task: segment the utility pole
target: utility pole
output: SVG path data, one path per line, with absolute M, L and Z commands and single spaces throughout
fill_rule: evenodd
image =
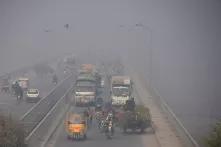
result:
M 153 34 L 152 29 L 148 26 L 141 24 L 143 23 L 139 23 L 134 26 L 136 27 L 142 28 L 148 31 L 149 33 L 150 38 L 149 42 L 150 46 L 149 53 L 149 71 L 150 75 L 149 84 L 151 89 L 152 87 L 152 80 L 153 76 L 152 72 L 153 68 L 152 69 L 153 63 L 153 57 L 152 59 L 153 51 L 153 44 L 152 46 L 153 40 Z

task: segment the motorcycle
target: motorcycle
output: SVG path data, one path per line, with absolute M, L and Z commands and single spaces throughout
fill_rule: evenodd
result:
M 53 78 L 52 82 L 55 86 L 56 85 L 58 84 L 58 80 L 55 78 Z
M 12 84 L 12 89 L 14 90 L 12 90 L 14 95 L 17 99 L 18 100 L 22 99 L 23 97 L 23 89 L 18 85 L 14 84 L 13 86 Z
M 57 85 L 58 81 L 58 79 L 56 75 L 54 75 L 52 79 L 52 83 L 55 85 Z
M 109 121 L 107 127 L 106 125 L 105 135 L 107 139 L 112 139 L 112 138 L 114 134 L 113 122 L 111 121 Z
M 53 81 L 53 84 L 56 85 L 57 85 L 57 81 Z

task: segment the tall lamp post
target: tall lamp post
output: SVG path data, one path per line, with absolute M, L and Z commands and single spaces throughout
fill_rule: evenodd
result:
M 152 72 L 152 62 L 153 64 L 152 57 L 152 49 L 153 51 L 152 46 L 153 36 L 153 32 L 151 28 L 150 27 L 145 25 L 141 23 L 138 23 L 134 26 L 136 27 L 144 29 L 148 31 L 149 33 L 150 38 L 149 43 L 150 43 L 149 58 L 149 63 L 150 67 L 149 68 L 150 72 L 149 70 L 150 76 L 150 78 L 149 83 L 151 89 L 152 87 L 152 77 L 153 79 L 152 75 L 153 77 Z

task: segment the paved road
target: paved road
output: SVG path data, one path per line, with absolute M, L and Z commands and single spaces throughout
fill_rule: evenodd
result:
M 94 123 L 91 129 L 90 128 L 87 135 L 88 137 L 86 141 L 72 141 L 67 139 L 67 137 L 64 126 L 65 125 L 61 124 L 56 133 L 57 133 L 53 138 L 54 140 L 49 143 L 48 146 L 52 147 L 62 147 L 60 146 L 70 147 L 74 146 L 79 147 L 83 147 L 87 146 L 94 147 L 102 146 L 109 147 L 143 147 L 149 144 L 152 147 L 159 147 L 158 143 L 154 135 L 152 134 L 148 134 L 148 133 L 140 135 L 141 134 L 130 134 L 126 135 L 122 134 L 122 131 L 118 129 L 115 132 L 113 139 L 109 140 L 107 140 L 104 134 L 98 131 L 96 123 Z
M 155 135 L 161 147 L 178 147 L 191 146 L 188 144 L 187 146 L 187 142 L 184 141 L 178 134 L 178 132 L 176 132 L 176 126 L 173 126 L 173 125 L 169 119 L 169 118 L 163 109 L 162 110 L 160 104 L 156 101 L 156 97 L 153 96 L 149 93 L 144 79 L 142 79 L 139 75 L 133 68 L 129 67 L 126 66 L 126 69 L 125 69 L 127 72 L 132 78 L 134 82 L 134 88 L 137 94 L 138 99 L 142 102 L 143 105 L 147 106 L 150 110 L 155 130 Z
M 18 119 L 29 110 L 29 109 L 35 105 L 35 103 L 28 103 L 24 100 L 18 102 L 15 97 L 14 97 L 9 94 L 4 93 L 0 93 L 0 111 L 4 113 L 11 113 L 11 115 Z M 32 73 L 31 72 L 28 76 L 30 80 L 30 88 L 35 88 L 39 89 L 40 93 L 40 96 L 43 97 L 47 96 L 47 94 L 56 86 L 50 81 L 52 80 L 52 76 L 49 75 L 45 76 L 38 77 L 38 76 Z M 60 77 L 59 75 L 60 80 L 64 77 L 60 75 Z
M 105 135 L 104 134 L 99 132 L 97 128 L 97 123 L 95 120 L 93 123 L 90 127 L 87 134 L 87 140 L 83 141 L 75 141 L 69 140 L 67 139 L 67 135 L 64 126 L 64 122 L 62 121 L 60 125 L 55 132 L 49 141 L 46 146 L 49 147 L 62 147 L 60 146 L 71 147 L 73 146 L 78 147 L 86 147 L 84 146 L 97 147 L 101 146 L 110 147 L 143 147 L 148 145 L 151 147 L 160 147 L 160 146 L 157 139 L 155 135 L 147 131 L 145 134 L 123 134 L 121 130 L 116 128 L 114 137 L 110 140 L 106 139 Z M 105 94 L 105 100 L 107 101 L 109 93 L 108 87 L 109 88 L 107 80 L 106 79 L 106 84 L 104 90 Z M 86 108 L 81 108 L 73 106 L 72 106 L 69 112 L 78 111 L 82 111 Z M 139 99 L 137 99 L 137 103 L 140 103 Z M 134 95 L 137 97 L 137 94 Z

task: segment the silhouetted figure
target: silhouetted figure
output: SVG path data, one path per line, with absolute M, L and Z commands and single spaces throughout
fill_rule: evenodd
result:
M 125 106 L 124 107 L 125 111 L 134 111 L 135 107 L 135 103 L 134 98 L 130 98 L 132 99 L 127 100 Z

